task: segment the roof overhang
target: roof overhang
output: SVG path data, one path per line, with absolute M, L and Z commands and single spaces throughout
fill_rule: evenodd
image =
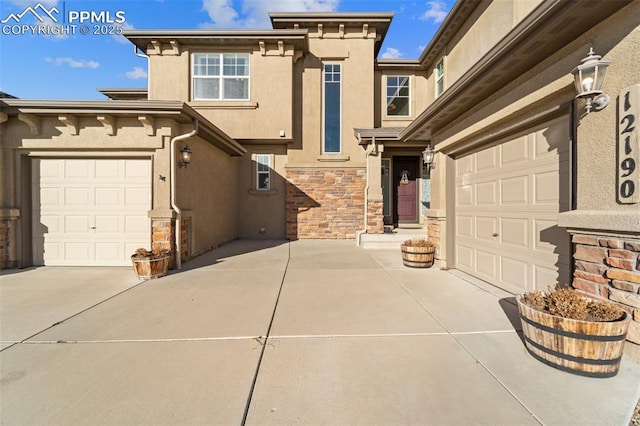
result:
M 355 136 L 358 138 L 359 144 L 363 145 L 367 144 L 372 141 L 398 141 L 400 133 L 405 128 L 393 127 L 382 127 L 380 128 L 355 128 L 354 131 Z
M 388 30 L 394 14 L 390 12 L 372 12 L 368 13 L 354 12 L 279 12 L 275 13 L 269 13 L 270 18 L 274 29 L 296 28 L 301 29 L 308 29 L 317 28 L 319 24 L 329 27 L 343 24 L 347 26 L 363 28 L 375 28 L 376 34 L 375 51 L 373 56 L 377 56 Z
M 147 99 L 148 94 L 148 90 L 145 88 L 98 88 L 97 91 L 109 98 L 113 100 L 143 100 Z
M 200 45 L 213 46 L 252 46 L 260 42 L 283 42 L 294 46 L 295 50 L 307 53 L 308 47 L 307 30 L 297 29 L 298 30 L 285 29 L 281 30 L 129 30 L 123 31 L 123 35 L 142 51 L 146 52 L 148 48 L 153 42 L 162 43 L 170 43 L 175 46 L 186 45 L 196 46 Z
M 428 140 L 431 134 L 454 120 L 490 97 L 511 81 L 527 72 L 544 58 L 559 50 L 580 35 L 592 28 L 604 19 L 634 0 L 629 0 L 593 2 L 589 1 L 567 1 L 545 0 L 524 19 L 480 60 L 453 84 L 409 125 L 399 136 L 404 140 L 417 139 Z M 450 13 L 447 20 L 455 21 L 455 16 Z M 423 62 L 430 53 L 426 53 L 421 59 Z M 447 32 L 444 26 L 440 31 Z
M 143 117 L 162 118 L 170 118 L 181 124 L 188 124 L 198 120 L 198 136 L 232 156 L 240 156 L 247 152 L 245 148 L 185 103 L 180 101 L 155 101 L 143 100 L 121 101 L 109 100 L 93 101 L 2 99 L 0 103 L 0 112 L 13 116 L 25 114 L 43 117 L 76 116 L 91 116 L 108 115 L 114 117 L 127 117 L 139 119 Z

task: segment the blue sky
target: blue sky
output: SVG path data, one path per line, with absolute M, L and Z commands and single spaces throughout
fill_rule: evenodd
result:
M 146 87 L 146 60 L 136 57 L 133 52 L 133 45 L 122 36 L 106 35 L 80 34 L 82 25 L 87 25 L 90 32 L 116 25 L 125 29 L 241 29 L 270 28 L 269 11 L 294 12 L 298 11 L 379 12 L 394 12 L 394 17 L 380 53 L 380 57 L 403 58 L 417 58 L 433 36 L 455 0 L 244 0 L 104 0 L 100 1 L 66 0 L 39 0 L 44 8 L 36 8 L 38 0 L 0 0 L 0 22 L 2 32 L 0 36 L 0 90 L 24 99 L 105 99 L 95 88 L 112 87 Z M 66 25 L 75 25 L 75 33 L 53 35 L 33 34 L 31 29 L 25 30 L 20 26 L 39 23 L 31 11 L 21 16 L 27 7 L 35 8 L 45 23 L 53 23 L 42 10 L 49 11 L 59 24 L 64 19 Z M 96 20 L 98 13 L 104 21 L 125 21 L 120 23 L 100 25 Z M 87 12 L 88 18 L 83 24 L 79 22 L 81 12 Z

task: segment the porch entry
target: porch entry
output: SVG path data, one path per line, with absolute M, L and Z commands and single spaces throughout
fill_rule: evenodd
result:
M 393 158 L 393 197 L 394 201 L 393 216 L 393 220 L 394 224 L 403 223 L 418 223 L 418 180 L 420 167 L 419 164 L 419 157 L 415 156 L 398 156 Z

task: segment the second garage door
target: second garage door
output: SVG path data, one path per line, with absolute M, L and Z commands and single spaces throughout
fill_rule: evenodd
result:
M 456 159 L 456 195 L 455 246 L 456 268 L 513 292 L 537 289 L 545 290 L 550 285 L 569 282 L 570 243 L 568 233 L 557 226 L 558 213 L 569 209 L 568 119 L 564 117 L 460 158 Z
M 33 253 L 35 265 L 112 266 L 131 265 L 130 256 L 138 247 L 148 247 L 150 243 L 150 222 L 147 215 L 151 205 L 151 161 L 147 159 L 34 159 L 32 164 L 33 224 Z

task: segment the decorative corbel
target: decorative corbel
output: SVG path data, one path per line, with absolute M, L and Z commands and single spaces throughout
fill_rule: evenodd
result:
M 58 120 L 65 124 L 69 130 L 71 135 L 78 135 L 79 133 L 78 119 L 77 116 L 71 115 L 60 115 L 62 116 L 58 116 Z
M 367 38 L 368 36 L 369 29 L 369 25 L 365 23 L 362 28 L 362 34 L 363 38 Z
M 340 39 L 344 39 L 345 33 L 345 28 L 344 24 L 339 24 L 339 37 Z
M 323 24 L 318 24 L 317 28 L 318 32 L 318 37 L 322 39 L 324 34 L 323 33 Z
M 28 125 L 33 135 L 40 135 L 41 127 L 41 118 L 37 116 L 30 114 L 18 113 L 18 119 Z
M 260 40 L 258 44 L 259 44 L 260 54 L 263 56 L 267 55 L 266 54 L 266 45 L 265 41 L 261 40 Z
M 284 41 L 280 40 L 277 42 L 279 54 L 280 56 L 284 56 L 285 51 L 284 46 Z
M 303 52 L 298 50 L 295 50 L 293 56 L 293 62 L 296 63 L 297 63 L 298 60 L 303 57 Z
M 139 116 L 138 119 L 143 125 L 145 128 L 148 136 L 155 136 L 156 132 L 155 124 L 155 120 L 154 117 L 150 116 Z
M 115 136 L 116 134 L 116 118 L 110 115 L 100 115 L 102 116 L 97 116 L 97 120 L 101 122 L 105 128 L 107 132 L 107 135 L 111 136 Z
M 160 56 L 162 56 L 163 52 L 162 51 L 162 44 L 157 40 L 151 40 L 151 42 L 150 42 L 153 47 L 154 53 Z
M 172 53 L 177 56 L 181 55 L 180 54 L 180 46 L 177 40 L 171 40 L 170 43 L 171 46 L 173 51 Z

